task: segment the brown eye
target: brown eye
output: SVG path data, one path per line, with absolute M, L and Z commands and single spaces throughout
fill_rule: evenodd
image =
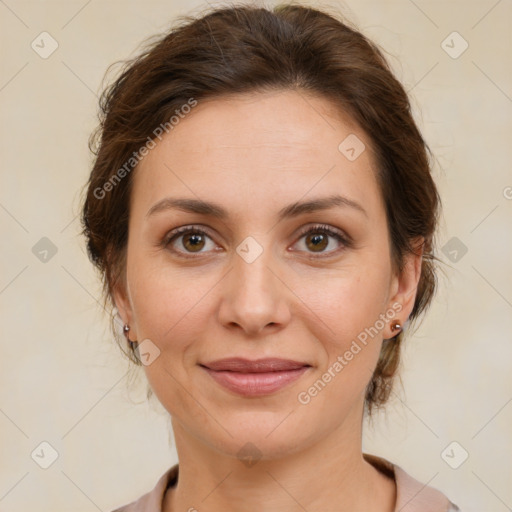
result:
M 200 251 L 205 245 L 204 235 L 196 233 L 191 234 L 182 235 L 182 245 L 188 250 L 192 252 Z
M 321 256 L 328 256 L 339 253 L 343 249 L 351 247 L 350 239 L 342 233 L 327 225 L 318 225 L 304 229 L 301 233 L 299 241 L 300 243 L 304 239 L 305 252 L 310 254 L 315 253 Z M 333 244 L 334 239 L 334 247 L 331 247 Z M 331 249 L 326 250 L 329 246 Z
M 318 234 L 311 234 L 307 235 L 306 240 L 305 238 L 307 247 L 311 249 L 315 252 L 320 252 L 324 250 L 327 246 L 329 242 L 328 241 L 328 236 L 322 233 Z
M 170 233 L 163 242 L 164 246 L 173 252 L 185 256 L 188 254 L 203 254 L 207 252 L 208 248 L 208 242 L 210 242 L 212 248 L 216 246 L 207 232 L 202 229 L 188 226 L 185 226 Z

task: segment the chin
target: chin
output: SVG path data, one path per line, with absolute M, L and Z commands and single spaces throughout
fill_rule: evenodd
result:
M 318 429 L 308 429 L 306 424 L 292 414 L 288 417 L 290 410 L 281 412 L 241 413 L 234 414 L 232 420 L 224 417 L 221 423 L 228 432 L 221 428 L 215 428 L 213 437 L 211 429 L 208 433 L 210 437 L 206 438 L 204 433 L 199 435 L 217 451 L 226 456 L 237 458 L 243 462 L 247 460 L 273 460 L 288 456 L 300 451 L 313 444 L 322 437 L 323 433 L 318 434 Z

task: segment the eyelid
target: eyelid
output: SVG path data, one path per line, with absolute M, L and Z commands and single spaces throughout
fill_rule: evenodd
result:
M 327 224 L 319 223 L 313 223 L 302 227 L 299 231 L 298 236 L 303 236 L 303 235 L 315 230 L 324 231 L 333 235 L 336 235 L 344 239 L 348 244 L 352 239 L 343 231 L 338 228 L 336 228 Z

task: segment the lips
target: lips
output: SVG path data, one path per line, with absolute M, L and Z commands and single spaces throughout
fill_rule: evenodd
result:
M 257 360 L 251 360 L 240 358 L 231 358 L 214 361 L 200 365 L 210 376 L 214 381 L 230 391 L 245 397 L 258 397 L 273 394 L 300 378 L 312 365 L 305 363 L 291 360 L 276 358 L 269 358 Z
M 217 371 L 229 371 L 245 373 L 259 373 L 280 371 L 295 370 L 307 366 L 311 366 L 306 363 L 286 359 L 274 358 L 268 358 L 256 360 L 250 360 L 242 358 L 229 358 L 210 362 L 202 365 L 212 370 Z

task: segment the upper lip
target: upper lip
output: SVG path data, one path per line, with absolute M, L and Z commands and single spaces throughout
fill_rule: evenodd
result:
M 228 371 L 246 373 L 258 373 L 278 371 L 292 370 L 310 366 L 309 364 L 288 359 L 274 358 L 267 358 L 255 360 L 251 360 L 243 358 L 227 358 L 201 364 L 204 366 L 212 370 L 219 371 Z

